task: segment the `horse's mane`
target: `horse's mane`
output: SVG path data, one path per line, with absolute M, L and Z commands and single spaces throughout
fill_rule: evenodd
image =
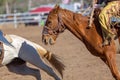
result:
M 86 16 L 81 15 L 83 14 L 77 13 L 76 13 L 72 11 L 65 9 L 62 8 L 57 5 L 57 7 L 56 5 L 50 13 L 51 14 L 52 14 L 63 16 L 64 20 L 68 21 L 66 23 L 70 24 L 68 25 L 70 26 L 74 26 L 76 24 L 80 24 L 81 22 L 81 24 L 85 22 L 89 23 L 88 22 L 89 18 Z M 77 23 L 73 23 L 73 21 L 75 22 Z M 85 26 L 87 26 L 86 24 Z M 63 15 L 61 15 L 61 14 L 62 14 Z M 52 17 L 52 16 L 51 15 L 51 17 Z M 72 23 L 69 23 L 70 22 Z
M 76 18 L 75 16 L 83 18 L 86 18 L 83 20 L 87 20 L 90 19 L 86 16 L 81 15 L 83 14 L 77 13 L 76 13 L 72 11 L 65 9 L 62 8 L 57 5 L 52 9 L 53 10 L 49 13 L 54 14 L 60 14 L 60 13 L 64 14 L 64 17 L 69 17 L 73 16 L 73 20 L 74 19 L 80 20 L 78 19 L 82 20 L 80 18 Z M 68 20 L 70 19 L 68 18 L 67 18 Z

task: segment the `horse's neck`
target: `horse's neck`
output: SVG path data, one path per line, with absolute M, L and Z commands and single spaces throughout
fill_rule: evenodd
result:
M 82 40 L 82 36 L 84 35 L 84 32 L 88 22 L 88 18 L 83 16 L 80 14 L 73 13 L 69 13 L 70 16 L 65 17 L 64 22 L 68 30 L 72 32 L 75 36 L 81 40 Z M 85 24 L 84 25 L 84 23 L 85 23 Z M 81 29 L 80 30 L 80 28 L 81 28 Z
M 92 51 L 93 49 L 99 52 L 101 52 L 101 49 L 98 48 L 102 42 L 101 30 L 99 26 L 97 24 L 97 27 L 95 27 L 96 25 L 95 26 L 94 21 L 92 27 L 93 28 L 87 29 L 88 23 L 88 18 L 78 14 L 75 14 L 73 18 L 72 15 L 70 19 L 70 17 L 66 17 L 64 20 L 64 22 L 68 30 L 70 31 L 78 38 L 85 44 L 88 49 Z

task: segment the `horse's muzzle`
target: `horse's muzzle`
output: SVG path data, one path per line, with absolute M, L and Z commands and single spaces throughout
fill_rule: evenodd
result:
M 55 40 L 49 35 L 44 34 L 46 35 L 44 35 L 43 33 L 42 37 L 42 41 L 45 45 L 49 45 L 47 44 L 51 45 L 55 44 Z

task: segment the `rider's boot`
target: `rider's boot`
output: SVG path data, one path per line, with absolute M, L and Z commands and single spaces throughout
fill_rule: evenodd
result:
M 114 34 L 108 34 L 108 35 L 104 40 L 102 44 L 102 46 L 105 46 L 110 45 L 111 41 L 115 39 L 116 35 Z

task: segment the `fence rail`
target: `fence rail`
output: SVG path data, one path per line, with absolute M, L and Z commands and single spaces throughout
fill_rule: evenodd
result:
M 1 14 L 0 17 L 0 24 L 14 23 L 14 27 L 17 28 L 17 24 L 20 23 L 28 24 L 29 23 L 38 23 L 40 25 L 41 20 L 42 21 L 45 21 L 49 12 L 44 12 L 46 13 L 22 13 L 8 14 Z

